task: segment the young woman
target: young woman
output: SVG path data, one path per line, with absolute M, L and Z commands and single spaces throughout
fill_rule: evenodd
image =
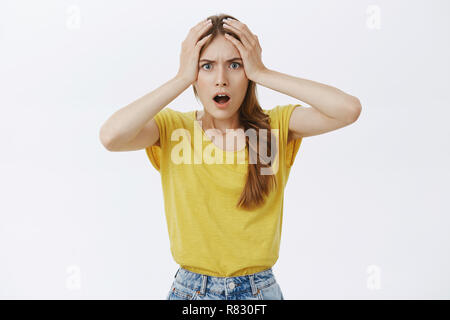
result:
M 175 77 L 160 87 L 114 113 L 100 129 L 100 140 L 109 151 L 123 151 L 145 149 L 150 162 L 161 174 L 165 210 L 172 255 L 179 266 L 167 299 L 283 299 L 283 295 L 271 269 L 278 258 L 282 226 L 284 189 L 293 163 L 303 137 L 313 136 L 341 128 L 356 121 L 361 111 L 361 104 L 357 98 L 330 86 L 280 73 L 265 67 L 261 60 L 261 49 L 258 39 L 245 24 L 228 15 L 216 15 L 202 21 L 192 28 L 182 44 L 179 71 Z M 280 105 L 267 110 L 261 108 L 256 96 L 256 83 L 306 102 L 311 108 L 298 104 Z M 164 107 L 191 85 L 204 110 L 183 112 Z

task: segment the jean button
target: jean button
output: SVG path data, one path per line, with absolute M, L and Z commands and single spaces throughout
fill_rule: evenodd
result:
M 231 289 L 231 290 L 235 288 L 235 283 L 234 282 L 230 282 L 229 285 L 229 289 Z

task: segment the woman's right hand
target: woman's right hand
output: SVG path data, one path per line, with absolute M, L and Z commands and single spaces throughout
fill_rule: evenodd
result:
M 180 58 L 180 66 L 178 71 L 177 76 L 183 78 L 191 84 L 196 81 L 198 74 L 198 67 L 199 55 L 200 51 L 204 44 L 211 35 L 211 34 L 204 37 L 200 40 L 199 39 L 211 26 L 211 20 L 210 19 L 206 20 L 203 20 L 193 27 L 190 30 L 186 38 L 182 43 L 182 46 Z

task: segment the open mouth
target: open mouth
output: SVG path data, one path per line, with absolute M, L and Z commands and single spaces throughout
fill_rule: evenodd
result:
M 230 98 L 228 95 L 217 95 L 212 99 L 215 101 L 219 104 L 224 104 L 228 102 Z

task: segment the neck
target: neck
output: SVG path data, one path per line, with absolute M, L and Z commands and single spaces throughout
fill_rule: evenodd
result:
M 202 121 L 202 126 L 204 131 L 211 129 L 215 129 L 220 131 L 225 136 L 227 129 L 232 130 L 236 130 L 242 128 L 240 124 L 239 118 L 239 114 L 237 112 L 229 118 L 225 119 L 218 119 L 213 117 L 208 113 L 204 111 L 197 112 L 197 120 Z

